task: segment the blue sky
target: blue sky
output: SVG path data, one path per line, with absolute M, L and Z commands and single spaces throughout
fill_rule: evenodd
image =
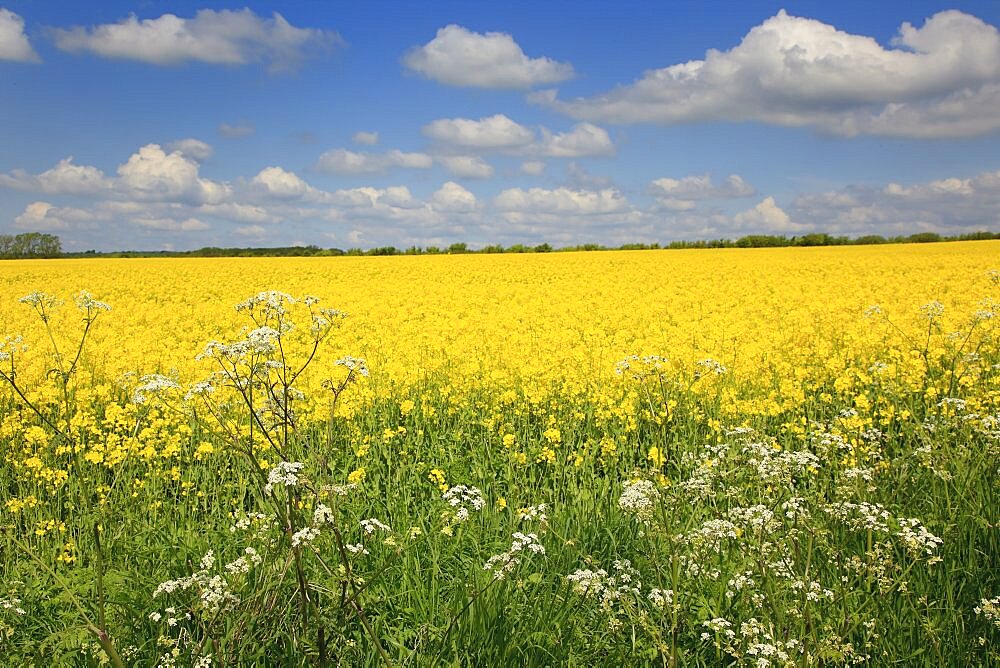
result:
M 741 236 L 752 233 L 908 234 L 926 230 L 952 234 L 1000 227 L 1000 2 L 433 2 L 294 3 L 0 2 L 0 234 L 40 231 L 58 234 L 67 250 L 184 249 L 208 246 L 313 244 L 329 247 L 512 243 L 611 244 Z

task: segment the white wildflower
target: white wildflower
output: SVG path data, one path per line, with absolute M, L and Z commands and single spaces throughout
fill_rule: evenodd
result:
M 292 547 L 298 547 L 310 543 L 319 535 L 320 531 L 314 527 L 306 527 L 294 533 L 291 538 L 291 543 Z
M 282 461 L 269 471 L 267 483 L 264 488 L 265 494 L 270 494 L 275 486 L 280 486 L 291 487 L 297 485 L 299 481 L 298 473 L 304 468 L 304 464 L 300 462 L 286 462 Z

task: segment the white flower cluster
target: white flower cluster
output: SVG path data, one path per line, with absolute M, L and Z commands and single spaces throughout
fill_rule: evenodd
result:
M 34 291 L 18 299 L 19 302 L 32 306 L 42 312 L 46 310 L 60 306 L 63 302 L 53 295 L 48 294 L 40 291 Z
M 359 524 L 365 535 L 370 535 L 378 531 L 383 531 L 389 533 L 392 531 L 389 526 L 374 518 L 361 520 Z
M 355 358 L 351 356 L 346 356 L 333 362 L 335 366 L 342 366 L 346 368 L 351 372 L 355 372 L 365 377 L 369 377 L 370 373 L 365 360 L 361 358 Z
M 312 542 L 319 535 L 320 531 L 318 528 L 312 527 L 305 527 L 294 533 L 291 538 L 291 543 L 292 547 L 299 547 Z
M 639 479 L 641 480 L 626 481 L 623 485 L 622 492 L 618 500 L 618 504 L 620 508 L 635 515 L 640 521 L 647 523 L 651 520 L 653 509 L 661 494 L 651 480 Z
M 945 309 L 943 304 L 936 299 L 921 306 L 920 311 L 922 317 L 930 322 L 934 322 L 942 317 Z
M 138 405 L 146 404 L 151 395 L 154 396 L 167 391 L 172 390 L 180 389 L 180 384 L 170 377 L 159 374 L 151 374 L 142 377 L 139 384 L 134 390 L 132 402 Z
M 108 304 L 94 299 L 90 293 L 86 291 L 80 291 L 74 298 L 77 308 L 83 311 L 110 311 L 112 307 Z
M 545 554 L 545 548 L 540 542 L 537 535 L 533 533 L 526 534 L 516 531 L 512 536 L 513 540 L 510 548 L 506 552 L 491 556 L 484 565 L 484 570 L 492 571 L 495 579 L 500 579 L 515 568 L 520 562 L 520 555 L 524 553 Z
M 244 513 L 237 517 L 235 523 L 230 528 L 231 533 L 248 530 L 254 522 L 266 524 L 274 518 L 261 513 Z M 270 528 L 266 526 L 265 528 Z
M 348 316 L 348 314 L 337 309 L 323 308 L 312 311 L 311 307 L 319 301 L 316 297 L 306 297 L 304 302 L 310 307 L 311 317 L 310 331 L 315 339 L 321 339 L 336 325 Z
M 673 603 L 674 592 L 670 589 L 651 588 L 646 598 L 657 608 L 665 608 Z
M 200 561 L 200 569 L 188 577 L 162 582 L 153 593 L 153 598 L 179 591 L 195 590 L 199 597 L 198 607 L 211 615 L 231 609 L 240 602 L 239 597 L 230 591 L 228 581 L 220 574 L 213 575 L 210 571 L 214 567 L 216 560 L 214 552 L 209 550 Z M 243 556 L 225 565 L 224 569 L 231 574 L 247 573 L 253 566 L 261 563 L 261 556 L 251 548 L 247 548 Z M 157 622 L 160 618 L 159 613 L 151 613 L 150 618 Z M 168 625 L 173 626 L 178 622 L 171 616 L 168 620 Z M 173 608 L 167 608 L 166 613 L 172 614 Z
M 335 518 L 332 509 L 323 503 L 317 503 L 313 513 L 313 526 L 321 526 L 327 524 L 333 524 Z
M 19 335 L 7 335 L 0 343 L 0 361 L 5 361 L 11 358 L 16 353 L 27 351 L 27 346 L 23 344 L 23 338 Z
M 285 307 L 294 304 L 297 300 L 287 293 L 272 290 L 270 291 L 263 291 L 237 304 L 235 308 L 237 312 L 261 310 L 268 316 L 282 316 L 287 312 Z
M 1000 595 L 991 599 L 982 599 L 979 605 L 974 608 L 975 614 L 981 615 L 1000 630 Z
M 542 503 L 537 505 L 524 507 L 518 510 L 518 519 L 522 522 L 527 522 L 536 521 L 540 523 L 545 523 L 547 520 L 547 504 Z
M 827 505 L 824 510 L 833 517 L 842 521 L 849 527 L 856 530 L 867 530 L 885 532 L 889 531 L 888 521 L 891 514 L 880 504 L 873 504 L 866 502 L 857 503 L 849 502 L 836 502 Z
M 725 374 L 728 369 L 724 365 L 717 361 L 709 358 L 698 361 L 696 364 L 698 368 L 695 372 L 695 377 L 700 378 L 707 374 L 711 374 L 717 376 Z
M 615 374 L 620 375 L 628 373 L 634 378 L 639 379 L 665 372 L 667 368 L 668 358 L 657 355 L 641 356 L 635 355 L 631 355 L 617 362 L 615 366 Z
M 922 552 L 931 556 L 944 541 L 928 531 L 921 523 L 919 519 L 913 518 L 896 518 L 900 529 L 895 535 L 901 539 L 908 550 L 912 553 L 918 554 Z
M 640 596 L 642 586 L 638 571 L 634 568 L 629 559 L 613 561 L 613 575 L 601 567 L 597 570 L 585 569 L 579 569 L 565 578 L 571 583 L 574 592 L 587 598 L 596 598 L 604 609 L 611 610 L 624 598 L 636 598 Z
M 216 388 L 214 383 L 210 380 L 193 382 L 184 396 L 184 401 L 191 401 L 195 396 L 209 395 L 215 392 Z
M 479 511 L 484 507 L 485 503 L 482 493 L 478 488 L 464 485 L 458 485 L 450 488 L 442 494 L 442 499 L 448 502 L 452 507 L 456 509 L 455 516 L 455 520 L 459 522 L 463 522 L 469 519 L 471 510 Z
M 224 567 L 226 571 L 232 574 L 240 574 L 247 573 L 252 567 L 260 564 L 262 559 L 257 551 L 251 547 L 244 548 L 244 555 L 231 562 L 227 563 Z
M 300 462 L 286 462 L 282 461 L 269 471 L 267 482 L 264 488 L 264 494 L 271 494 L 275 486 L 293 487 L 298 484 L 300 471 L 304 468 L 304 464 Z
M 7 610 L 22 616 L 27 614 L 25 610 L 20 606 L 21 602 L 21 599 L 14 597 L 8 598 L 0 599 L 0 608 Z

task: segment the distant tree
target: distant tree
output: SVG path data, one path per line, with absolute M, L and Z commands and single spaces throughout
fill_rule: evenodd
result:
M 457 242 L 450 245 L 446 251 L 450 254 L 463 254 L 468 252 L 467 244 L 463 242 Z
M 939 234 L 931 232 L 924 232 L 911 235 L 905 239 L 911 243 L 927 243 L 938 242 L 942 240 L 941 236 Z
M 543 244 L 536 245 L 533 249 L 534 252 L 539 253 L 545 253 L 552 252 L 553 248 L 550 244 L 546 243 L 541 243 Z
M 62 255 L 61 241 L 58 236 L 54 235 L 36 232 L 30 232 L 13 236 L 7 235 L 0 235 L 0 257 L 9 258 L 54 258 Z
M 491 244 L 483 247 L 479 252 L 486 254 L 496 254 L 504 252 L 504 247 L 499 244 Z

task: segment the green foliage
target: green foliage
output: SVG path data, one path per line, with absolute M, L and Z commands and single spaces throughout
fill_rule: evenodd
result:
M 0 258 L 11 259 L 36 258 L 52 258 L 61 256 L 61 243 L 59 238 L 54 235 L 35 232 L 13 235 L 0 235 Z

